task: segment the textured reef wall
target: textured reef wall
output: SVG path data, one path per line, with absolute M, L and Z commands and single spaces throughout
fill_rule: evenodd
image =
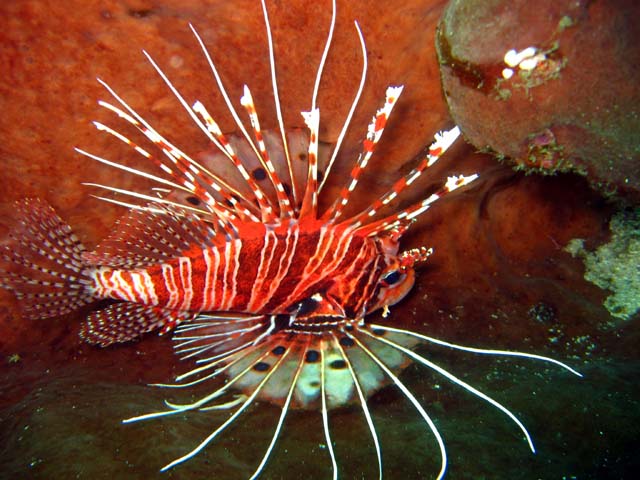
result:
M 423 198 L 440 187 L 447 174 L 480 172 L 475 186 L 444 201 L 420 220 L 403 246 L 434 246 L 434 254 L 420 273 L 413 293 L 393 309 L 389 321 L 419 329 L 426 334 L 467 345 L 524 350 L 566 360 L 586 376 L 581 381 L 551 368 L 524 361 L 482 358 L 435 348 L 422 352 L 511 407 L 531 430 L 539 452 L 532 456 L 517 432 L 502 415 L 421 368 L 410 367 L 402 377 L 434 416 L 446 439 L 451 459 L 449 478 L 623 478 L 637 467 L 638 399 L 634 385 L 638 380 L 637 315 L 620 327 L 602 304 L 609 293 L 584 280 L 584 263 L 562 249 L 574 238 L 582 238 L 589 252 L 610 240 L 609 220 L 615 209 L 589 187 L 589 182 L 612 181 L 621 189 L 627 177 L 637 189 L 637 141 L 619 126 L 621 134 L 584 143 L 581 158 L 596 177 L 523 175 L 460 142 L 414 189 L 408 201 Z M 199 153 L 209 148 L 139 51 L 148 50 L 187 97 L 208 102 L 211 111 L 226 111 L 187 25 L 192 21 L 211 50 L 233 98 L 238 99 L 244 81 L 249 84 L 266 128 L 275 126 L 266 56 L 266 45 L 259 5 L 255 0 L 61 2 L 28 0 L 0 3 L 0 63 L 9 67 L 1 77 L 0 235 L 5 242 L 12 223 L 12 201 L 36 195 L 52 203 L 88 246 L 96 245 L 124 210 L 95 200 L 83 181 L 144 189 L 140 181 L 74 154 L 74 145 L 133 166 L 138 160 L 129 150 L 91 128 L 90 121 L 112 122 L 107 112 L 98 110 L 96 100 L 107 96 L 94 77 L 103 79 L 185 149 Z M 120 419 L 159 408 L 167 393 L 144 384 L 166 381 L 184 368 L 171 353 L 170 339 L 151 336 L 138 343 L 101 350 L 81 344 L 76 334 L 82 314 L 38 322 L 25 322 L 12 295 L 0 291 L 0 478 L 236 478 L 250 475 L 269 440 L 279 410 L 263 404 L 200 457 L 170 474 L 156 473 L 164 463 L 184 453 L 228 417 L 226 412 L 124 426 Z M 352 166 L 362 135 L 388 84 L 406 85 L 358 198 L 360 207 L 412 166 L 437 130 L 453 125 L 442 96 L 435 47 L 436 26 L 447 2 L 426 0 L 382 2 L 339 1 L 336 34 L 319 98 L 322 114 L 321 142 L 332 146 L 358 81 L 361 58 L 352 20 L 358 19 L 367 40 L 369 65 L 367 86 L 328 191 L 335 193 Z M 569 86 L 561 82 L 583 78 L 572 57 L 557 79 L 535 88 L 514 88 L 508 100 L 486 98 L 472 111 L 505 142 L 480 141 L 461 113 L 456 93 L 447 85 L 452 114 L 472 142 L 516 158 L 529 148 L 529 133 L 550 130 L 556 142 L 579 141 L 593 131 L 587 126 L 557 129 L 528 111 L 531 96 L 577 119 L 584 105 L 610 105 L 588 114 L 605 126 L 628 125 L 637 89 L 619 71 L 636 70 L 638 63 L 611 56 L 607 64 L 590 67 L 591 80 Z M 269 1 L 286 124 L 303 127 L 299 112 L 308 108 L 315 72 L 329 20 L 330 2 Z M 370 401 L 383 443 L 383 459 L 387 476 L 430 477 L 437 471 L 437 446 L 420 420 L 400 394 L 387 388 Z M 328 478 L 331 472 L 318 413 L 293 413 L 264 478 Z M 375 477 L 375 456 L 362 415 L 348 408 L 330 416 L 343 478 Z M 501 63 L 506 49 L 529 47 L 534 23 L 555 32 L 562 17 L 541 15 L 532 23 L 514 2 L 490 2 L 506 15 L 494 15 L 484 41 L 510 27 L 514 44 L 486 46 L 491 63 Z M 607 27 L 607 16 L 586 16 L 562 31 L 562 49 L 586 25 Z M 587 2 L 595 12 L 608 6 L 614 18 L 633 18 L 632 2 Z M 614 170 L 599 166 L 605 140 L 616 153 Z M 478 13 L 460 8 L 457 32 Z M 616 88 L 588 90 L 604 77 L 616 80 Z M 219 118 L 225 131 L 234 129 L 229 117 Z M 600 47 L 617 52 L 613 36 Z M 608 95 L 619 95 L 615 111 Z

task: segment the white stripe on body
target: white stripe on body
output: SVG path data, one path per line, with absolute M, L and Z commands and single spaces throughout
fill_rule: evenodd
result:
M 180 310 L 187 311 L 191 309 L 191 302 L 193 297 L 192 266 L 191 259 L 188 257 L 178 257 L 179 265 L 179 271 L 182 288 L 183 299 Z
M 166 305 L 166 308 L 172 309 L 176 307 L 179 299 L 179 294 L 174 275 L 173 267 L 168 264 L 162 264 L 161 267 L 165 285 L 169 294 L 169 299 Z

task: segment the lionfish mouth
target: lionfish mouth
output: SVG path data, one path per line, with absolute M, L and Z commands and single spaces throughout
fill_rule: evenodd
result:
M 294 408 L 320 410 L 334 478 L 338 477 L 338 465 L 329 429 L 329 410 L 352 403 L 359 406 L 366 420 L 376 452 L 379 477 L 383 477 L 382 448 L 367 401 L 373 393 L 388 384 L 395 386 L 414 407 L 436 440 L 440 455 L 439 479 L 444 476 L 447 466 L 447 454 L 444 441 L 432 418 L 397 373 L 413 362 L 435 372 L 499 410 L 509 418 L 521 432 L 531 451 L 535 452 L 531 436 L 520 420 L 506 407 L 414 350 L 417 345 L 431 344 L 468 353 L 536 360 L 553 364 L 579 376 L 578 372 L 561 362 L 547 357 L 523 352 L 474 348 L 443 341 L 409 330 L 362 320 L 330 315 L 302 319 L 294 314 L 260 315 L 209 312 L 181 317 L 184 322 L 175 330 L 175 351 L 185 360 L 195 360 L 195 367 L 176 378 L 176 383 L 155 385 L 170 388 L 187 388 L 224 377 L 228 380 L 217 389 L 193 402 L 181 404 L 166 402 L 168 410 L 137 416 L 123 421 L 129 423 L 193 411 L 233 410 L 229 418 L 192 450 L 161 469 L 166 471 L 195 456 L 231 425 L 259 398 L 280 406 L 281 412 L 269 444 L 251 479 L 259 476 L 266 466 L 282 430 L 287 413 Z M 125 110 L 105 102 L 99 104 L 114 112 L 157 144 L 188 180 L 178 184 L 104 159 L 81 150 L 79 152 L 96 160 L 164 184 L 164 195 L 156 197 L 100 185 L 96 186 L 150 203 L 141 208 L 133 203 L 104 198 L 109 201 L 149 213 L 179 219 L 185 215 L 175 213 L 176 209 L 198 216 L 210 214 L 188 198 L 185 202 L 172 200 L 171 191 L 193 192 L 202 187 L 198 176 L 204 169 L 159 135 L 105 83 L 100 81 Z M 277 223 L 269 200 L 262 192 L 202 104 L 198 102 L 190 106 L 148 54 L 143 52 L 197 125 L 232 160 L 247 182 L 257 201 L 248 201 L 246 192 L 235 190 L 210 173 L 225 188 L 209 188 L 212 203 L 225 205 L 215 212 L 220 220 L 213 227 L 230 239 L 235 239 L 238 233 L 228 215 L 229 209 L 242 218 L 264 223 Z M 332 156 L 327 161 L 324 179 L 319 182 L 317 169 L 319 112 L 315 104 L 322 68 L 330 45 L 336 18 L 336 8 L 334 0 L 329 34 L 317 76 L 311 111 L 304 117 L 310 130 L 308 177 L 299 182 L 300 172 L 289 171 L 292 192 L 287 192 L 279 181 L 273 181 L 275 202 L 293 223 L 299 214 L 316 213 L 318 193 L 322 190 L 362 91 L 366 70 L 366 54 L 363 37 L 356 22 L 356 29 L 362 45 L 363 71 L 359 88 Z M 367 222 L 437 160 L 458 135 L 460 130 L 455 128 L 438 136 L 424 161 L 365 211 L 352 219 L 353 228 L 371 235 L 394 232 L 407 226 L 441 196 L 473 181 L 478 175 L 451 177 L 441 190 L 422 201 L 383 220 Z M 402 87 L 389 87 L 385 105 L 374 118 L 364 143 L 365 151 L 358 159 L 349 184 L 324 217 L 335 223 L 341 215 L 361 172 L 367 163 Z M 261 0 L 268 38 L 271 72 L 284 153 L 288 155 L 275 78 L 274 52 L 266 4 Z M 247 141 L 253 145 L 226 93 L 212 59 L 195 28 L 191 26 L 232 115 Z M 260 159 L 268 156 L 249 90 L 246 86 L 242 104 L 249 113 L 260 150 L 254 149 Z M 97 128 L 134 147 L 143 156 L 151 158 L 150 154 L 107 126 L 96 123 Z M 270 178 L 277 178 L 269 162 L 261 173 Z M 305 192 L 296 192 L 296 185 L 307 184 Z M 163 169 L 175 177 L 177 172 L 164 165 Z

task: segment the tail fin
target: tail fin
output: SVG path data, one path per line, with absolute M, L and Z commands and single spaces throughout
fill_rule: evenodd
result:
M 82 256 L 85 249 L 66 223 L 58 216 L 50 205 L 39 199 L 25 199 L 16 203 L 16 212 L 20 219 L 19 225 L 9 236 L 14 240 L 8 245 L 0 246 L 0 257 L 5 263 L 0 269 L 0 287 L 12 291 L 20 302 L 26 318 L 45 318 L 59 316 L 77 309 L 93 300 L 91 284 Z

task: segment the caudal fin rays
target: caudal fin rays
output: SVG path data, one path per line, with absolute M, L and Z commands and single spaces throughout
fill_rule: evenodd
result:
M 21 220 L 16 230 L 11 233 L 12 243 L 0 246 L 0 258 L 6 266 L 0 267 L 0 287 L 13 291 L 19 301 L 24 314 L 29 318 L 45 318 L 54 317 L 69 313 L 93 301 L 94 295 L 82 256 L 86 249 L 69 227 L 55 212 L 51 206 L 39 199 L 27 199 L 16 202 L 16 211 Z

